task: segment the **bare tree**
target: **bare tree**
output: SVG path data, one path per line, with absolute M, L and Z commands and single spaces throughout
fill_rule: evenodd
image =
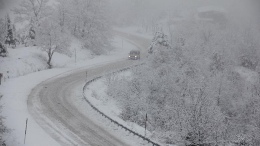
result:
M 66 34 L 67 33 L 62 32 L 61 27 L 51 19 L 46 19 L 37 30 L 38 36 L 36 39 L 37 41 L 37 45 L 42 48 L 42 50 L 46 52 L 48 56 L 47 65 L 48 63 L 49 68 L 53 68 L 52 67 L 51 61 L 55 52 L 63 54 L 70 56 L 71 54 L 71 52 L 69 50 L 70 42 Z

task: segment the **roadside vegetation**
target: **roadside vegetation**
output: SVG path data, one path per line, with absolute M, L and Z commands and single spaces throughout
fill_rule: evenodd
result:
M 260 107 L 260 102 L 259 95 L 260 91 L 259 72 L 259 51 L 260 44 L 257 39 L 260 33 L 254 26 L 244 27 L 227 24 L 225 27 L 216 24 L 196 22 L 189 22 L 178 25 L 170 34 L 175 34 L 167 38 L 163 33 L 156 33 L 155 37 L 150 50 L 150 54 L 143 65 L 131 69 L 132 74 L 132 78 L 115 78 L 110 81 L 108 87 L 108 95 L 117 100 L 122 111 L 121 118 L 127 121 L 135 122 L 144 127 L 146 114 L 148 115 L 147 128 L 152 132 L 154 137 L 158 138 L 164 143 L 173 144 L 177 143 L 182 144 L 203 145 L 207 144 L 214 145 L 232 144 L 241 145 L 260 145 Z
M 2 105 L 0 105 L 0 143 L 2 146 L 6 146 L 5 142 L 5 138 L 7 133 L 10 132 L 10 129 L 7 128 L 4 122 L 5 122 L 4 119 L 4 118 L 1 113 L 2 111 Z M 0 102 L 3 95 L 0 93 Z
M 5 142 L 4 138 L 6 134 L 6 133 L 10 131 L 6 126 L 4 122 L 4 118 L 1 113 L 2 111 L 2 104 L 1 100 L 3 96 L 1 92 L 0 94 L 0 144 L 4 146 L 5 146 Z M 7 51 L 7 50 L 4 44 L 5 37 L 4 34 L 6 33 L 4 33 L 6 29 L 3 26 L 4 22 L 0 19 L 0 57 L 6 57 L 8 52 Z M 2 79 L 2 75 L 1 73 L 0 78 L 0 87 L 2 83 L 1 82 L 3 82 Z

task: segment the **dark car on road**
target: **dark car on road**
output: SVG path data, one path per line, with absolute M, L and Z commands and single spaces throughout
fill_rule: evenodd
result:
M 128 59 L 135 60 L 139 60 L 140 58 L 140 51 L 138 50 L 133 50 L 131 51 L 130 52 L 128 58 Z

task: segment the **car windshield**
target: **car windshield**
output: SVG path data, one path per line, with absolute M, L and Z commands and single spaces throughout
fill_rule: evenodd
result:
M 139 54 L 139 52 L 137 51 L 131 51 L 130 54 Z

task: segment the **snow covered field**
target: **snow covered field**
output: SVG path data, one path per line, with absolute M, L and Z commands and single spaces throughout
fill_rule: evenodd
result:
M 53 56 L 58 60 L 54 60 L 54 67 L 58 67 L 53 69 L 47 70 L 42 70 L 46 68 L 37 56 L 44 55 L 40 52 L 33 49 L 35 48 L 23 48 L 19 49 L 11 50 L 9 56 L 10 61 L 6 61 L 1 64 L 1 71 L 9 71 L 10 79 L 5 80 L 0 87 L 0 92 L 3 96 L 2 100 L 3 106 L 3 114 L 6 118 L 5 120 L 7 127 L 11 129 L 12 131 L 5 139 L 8 145 L 17 146 L 24 145 L 24 139 L 25 121 L 28 117 L 28 128 L 26 142 L 26 146 L 55 146 L 59 145 L 48 135 L 37 125 L 32 117 L 28 114 L 27 105 L 27 98 L 31 91 L 35 86 L 43 81 L 61 74 L 71 72 L 77 69 L 87 68 L 95 66 L 109 62 L 122 59 L 126 59 L 129 51 L 136 47 L 131 44 L 124 41 L 124 47 L 125 48 L 121 49 L 122 38 L 116 37 L 113 43 L 115 47 L 115 50 L 111 51 L 109 55 L 98 56 L 94 57 L 89 53 L 86 58 L 84 54 L 77 51 L 77 59 L 75 63 L 75 58 L 70 58 L 63 56 Z M 31 49 L 32 54 L 20 53 L 25 51 L 22 49 Z M 34 68 L 29 68 L 25 66 L 31 63 L 35 63 Z M 19 60 L 23 60 L 24 62 L 18 65 Z M 27 56 L 36 56 L 36 57 L 31 58 Z M 37 73 L 38 69 L 43 71 L 38 72 Z M 74 47 L 78 50 L 80 49 Z

